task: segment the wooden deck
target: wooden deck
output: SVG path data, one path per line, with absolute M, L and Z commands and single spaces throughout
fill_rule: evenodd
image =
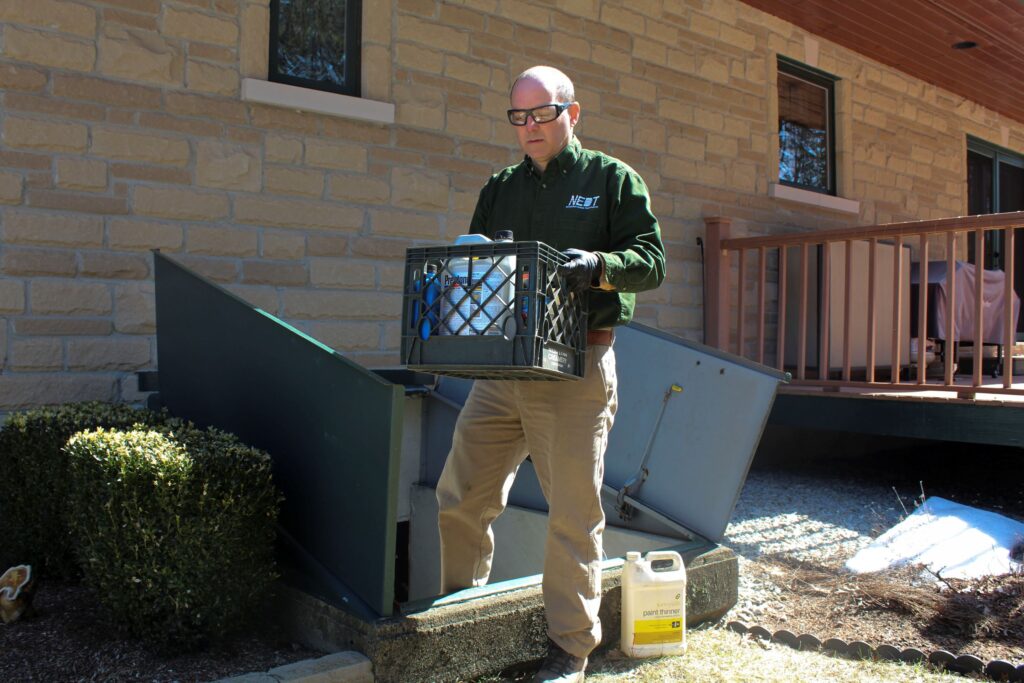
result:
M 994 389 L 1003 389 L 1002 379 L 987 378 L 987 382 L 979 387 L 971 386 L 971 376 L 957 377 L 955 382 L 964 389 L 956 391 L 937 386 L 933 389 L 923 388 L 915 383 L 826 389 L 803 385 L 786 385 L 780 388 L 768 422 L 772 425 L 878 435 L 1009 446 L 1024 446 L 1024 395 L 984 392 L 986 385 Z M 1024 389 L 1024 376 L 1014 378 L 1013 388 Z
M 852 395 L 874 398 L 898 398 L 906 400 L 982 402 L 980 403 L 1010 403 L 1024 408 L 1024 395 L 1003 393 L 1004 385 L 1002 378 L 985 377 L 981 386 L 973 386 L 971 375 L 956 375 L 953 382 L 958 388 L 953 390 L 939 383 L 928 383 L 923 386 L 907 379 L 900 384 L 880 383 L 875 386 L 843 387 L 834 389 L 808 385 L 792 384 L 780 388 L 780 393 L 822 393 Z M 1009 389 L 1024 390 L 1024 376 L 1016 376 Z M 986 392 L 988 386 L 992 391 Z
M 984 263 L 986 235 L 999 233 L 1009 249 L 1016 234 L 1024 229 L 1024 211 L 854 227 L 834 230 L 732 237 L 730 217 L 706 216 L 706 344 L 791 372 L 792 382 L 780 389 L 768 424 L 805 429 L 1019 447 L 1024 445 L 1024 351 L 1017 339 L 1018 310 L 1013 258 L 996 271 L 986 270 L 981 282 L 958 277 L 972 245 L 974 263 Z M 959 341 L 938 363 L 915 349 L 911 338 Z M 994 344 L 1012 358 L 995 378 L 984 372 L 993 360 L 981 352 L 968 373 L 966 360 Z M 929 263 L 938 274 L 944 264 L 944 297 L 930 290 Z M 916 261 L 916 281 L 929 284 L 915 289 L 912 258 Z M 987 305 L 986 290 L 1000 303 Z

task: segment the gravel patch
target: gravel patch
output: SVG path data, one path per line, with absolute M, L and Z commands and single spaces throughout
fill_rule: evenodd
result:
M 739 563 L 739 599 L 726 618 L 752 624 L 768 613 L 779 613 L 781 590 L 767 573 L 752 570 L 753 561 L 762 556 L 782 556 L 817 562 L 847 558 L 903 518 L 904 512 L 891 488 L 880 485 L 852 482 L 841 482 L 836 479 L 787 471 L 751 470 L 722 543 L 737 552 Z

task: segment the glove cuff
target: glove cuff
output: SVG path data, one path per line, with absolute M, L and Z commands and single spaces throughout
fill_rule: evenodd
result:
M 595 253 L 596 258 L 597 256 L 598 266 L 594 271 L 594 273 L 590 285 L 593 288 L 600 288 L 605 270 L 605 265 L 603 256 L 599 253 Z

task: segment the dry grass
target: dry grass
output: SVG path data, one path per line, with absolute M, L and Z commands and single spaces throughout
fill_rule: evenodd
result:
M 847 683 L 920 683 L 966 681 L 965 677 L 939 672 L 925 665 L 845 659 L 819 652 L 798 651 L 782 645 L 768 643 L 738 634 L 720 627 L 708 627 L 688 632 L 688 649 L 684 656 L 649 659 L 629 659 L 616 649 L 605 649 L 592 656 L 585 680 L 604 683 L 631 681 L 642 683 L 664 683 L 713 682 L 732 683 L 747 682 L 770 683 L 820 683 L 824 681 L 841 681 Z M 476 683 L 525 683 L 531 679 L 535 668 L 500 677 L 486 677 Z
M 843 659 L 820 653 L 798 651 L 782 645 L 767 644 L 720 628 L 695 630 L 688 634 L 688 650 L 685 656 L 646 660 L 628 659 L 616 651 L 609 651 L 595 658 L 588 671 L 587 682 L 637 681 L 643 683 L 712 682 L 819 683 L 823 681 L 842 681 L 852 683 L 896 683 L 952 681 L 966 681 L 962 676 L 939 673 L 921 665 Z

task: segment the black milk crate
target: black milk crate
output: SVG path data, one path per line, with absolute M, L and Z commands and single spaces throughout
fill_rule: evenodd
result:
M 411 369 L 464 378 L 512 380 L 544 380 L 577 379 L 583 376 L 587 328 L 586 299 L 570 291 L 556 269 L 567 257 L 542 242 L 500 242 L 416 248 L 406 250 L 402 322 L 402 363 Z

